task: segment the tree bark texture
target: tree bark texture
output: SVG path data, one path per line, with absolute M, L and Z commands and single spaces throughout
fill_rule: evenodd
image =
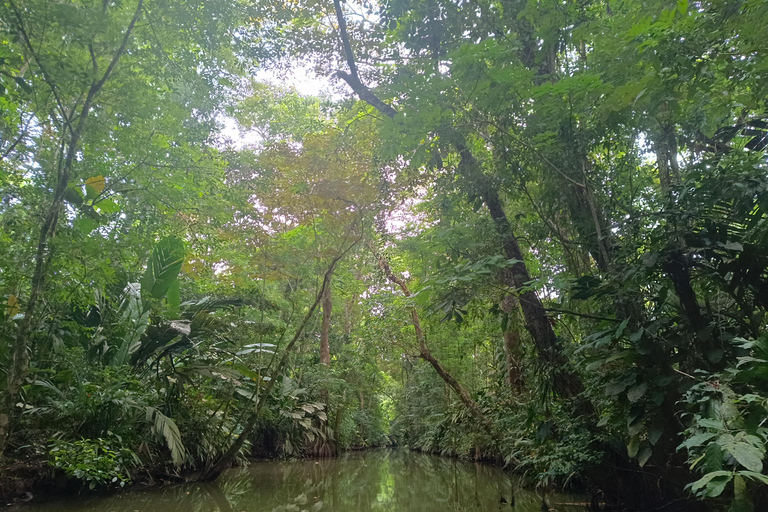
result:
M 508 384 L 513 391 L 518 392 L 522 391 L 524 384 L 522 376 L 522 371 L 521 334 L 517 326 L 517 317 L 519 313 L 520 306 L 518 301 L 514 295 L 508 294 L 502 302 L 501 308 L 507 317 L 506 327 L 503 332 L 504 346 Z

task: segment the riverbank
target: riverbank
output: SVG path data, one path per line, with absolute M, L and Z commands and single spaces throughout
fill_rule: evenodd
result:
M 83 492 L 102 494 L 130 491 L 139 488 L 158 487 L 185 481 L 185 477 L 166 474 L 159 469 L 154 470 L 141 468 L 145 471 L 136 471 L 135 475 L 131 475 L 131 484 L 125 487 L 100 487 L 91 491 L 83 481 L 66 475 L 49 464 L 47 459 L 43 458 L 28 458 L 30 459 L 10 461 L 0 469 L 0 498 L 5 506 L 25 503 L 42 498 L 47 500 L 61 497 L 77 495 Z

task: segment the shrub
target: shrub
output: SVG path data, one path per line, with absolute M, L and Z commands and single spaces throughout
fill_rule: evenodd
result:
M 140 460 L 134 452 L 129 449 L 119 445 L 119 440 L 98 439 L 84 439 L 74 442 L 57 439 L 51 441 L 51 448 L 49 452 L 49 462 L 53 467 L 63 470 L 66 475 L 77 478 L 88 484 L 90 489 L 102 486 L 119 483 L 121 487 L 130 482 L 129 468 L 140 464 Z

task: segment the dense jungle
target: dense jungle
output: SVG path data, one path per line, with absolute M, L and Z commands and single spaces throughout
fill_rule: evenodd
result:
M 388 446 L 501 465 L 534 488 L 580 492 L 595 510 L 768 511 L 768 59 L 768 1 L 753 0 L 0 0 L 0 493 L 5 502 L 70 489 L 85 493 L 162 482 L 211 481 L 254 458 L 334 457 L 346 451 Z

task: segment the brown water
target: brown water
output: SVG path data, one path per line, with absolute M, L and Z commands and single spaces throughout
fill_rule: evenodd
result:
M 290 461 L 270 461 L 256 462 L 247 467 L 227 471 L 216 482 L 204 484 L 189 484 L 122 493 L 110 496 L 89 495 L 86 490 L 78 497 L 47 503 L 33 503 L 17 508 L 18 512 L 314 512 L 322 511 L 343 512 L 377 511 L 386 512 L 505 511 L 516 512 L 541 512 L 542 496 L 530 490 L 520 488 L 517 479 L 499 468 L 397 449 L 349 453 L 333 459 Z M 584 497 L 565 494 L 547 494 L 545 498 L 549 507 L 561 512 L 585 512 Z M 508 505 L 514 495 L 515 507 Z M 502 496 L 508 503 L 501 504 Z

